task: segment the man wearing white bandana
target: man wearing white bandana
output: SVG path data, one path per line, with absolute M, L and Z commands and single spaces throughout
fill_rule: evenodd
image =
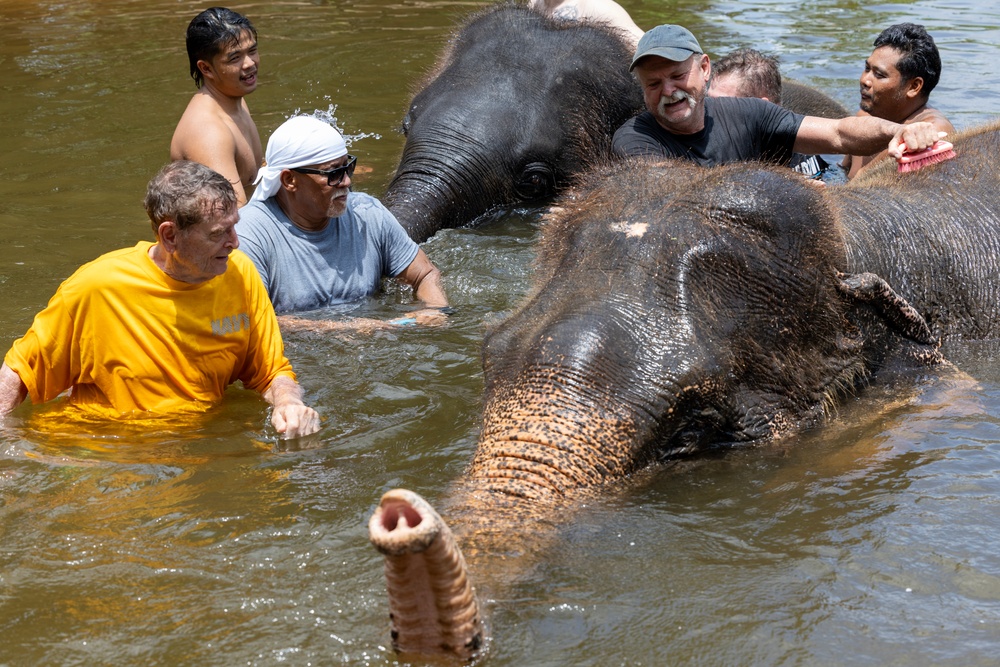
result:
M 440 282 L 440 273 L 393 216 L 375 197 L 349 191 L 356 158 L 347 154 L 346 143 L 338 130 L 313 116 L 295 116 L 280 125 L 270 137 L 251 201 L 240 210 L 240 221 L 236 228 L 242 250 L 251 258 L 260 273 L 277 314 L 299 312 L 358 300 L 379 291 L 383 277 L 393 277 L 412 287 L 416 298 L 423 306 L 396 324 L 429 324 L 442 322 L 448 303 Z

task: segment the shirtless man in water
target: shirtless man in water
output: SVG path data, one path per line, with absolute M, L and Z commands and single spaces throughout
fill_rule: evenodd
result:
M 941 72 L 941 60 L 933 39 L 921 25 L 904 23 L 891 26 L 881 32 L 874 42 L 875 49 L 865 62 L 865 68 L 860 80 L 860 115 L 869 115 L 903 124 L 925 121 L 934 124 L 940 132 L 953 133 L 955 129 L 942 113 L 928 105 L 929 96 L 939 80 Z M 863 167 L 884 154 L 884 151 L 870 156 L 846 156 L 841 165 L 852 179 Z
M 625 33 L 631 40 L 633 48 L 645 32 L 636 25 L 626 10 L 613 0 L 529 0 L 528 6 L 544 14 L 553 18 L 572 21 L 579 20 L 588 20 L 605 22 Z
M 256 31 L 248 19 L 228 9 L 217 7 L 202 12 L 192 20 L 187 29 L 186 39 L 191 75 L 199 90 L 191 99 L 175 130 L 170 147 L 170 160 L 190 160 L 206 165 L 221 174 L 232 183 L 240 206 L 246 203 L 263 156 L 262 146 L 257 129 L 243 97 L 256 89 L 259 62 Z

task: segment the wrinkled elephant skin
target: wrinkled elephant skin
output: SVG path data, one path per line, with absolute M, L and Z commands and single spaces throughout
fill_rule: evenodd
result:
M 485 393 L 482 429 L 472 465 L 455 493 L 456 524 L 493 516 L 493 506 L 521 505 L 520 520 L 495 529 L 510 536 L 531 533 L 529 517 L 545 513 L 550 503 L 619 479 L 658 459 L 688 452 L 776 438 L 824 421 L 838 402 L 889 371 L 937 365 L 939 339 L 985 339 L 1000 335 L 1000 177 L 1000 127 L 1000 123 L 955 137 L 956 159 L 900 175 L 891 159 L 846 186 L 818 188 L 786 169 L 741 164 L 707 170 L 690 164 L 630 162 L 596 173 L 551 211 L 544 224 L 534 291 L 518 311 L 487 335 L 484 344 Z
M 805 84 L 791 79 L 782 78 L 781 105 L 799 114 L 833 119 L 842 118 L 852 115 L 845 107 L 825 94 Z
M 385 573 L 390 593 L 390 614 L 394 647 L 402 654 L 425 655 L 439 653 L 465 658 L 472 658 L 482 646 L 483 631 L 473 590 L 465 573 L 465 562 L 449 529 L 430 505 L 416 494 L 402 489 L 385 493 L 369 523 L 370 540 L 385 557 Z

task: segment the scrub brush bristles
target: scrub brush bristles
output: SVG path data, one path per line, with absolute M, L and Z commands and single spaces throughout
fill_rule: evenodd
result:
M 955 158 L 956 154 L 951 143 L 943 140 L 938 140 L 931 147 L 912 153 L 904 151 L 903 155 L 897 158 L 897 168 L 899 173 L 916 171 L 926 166 Z

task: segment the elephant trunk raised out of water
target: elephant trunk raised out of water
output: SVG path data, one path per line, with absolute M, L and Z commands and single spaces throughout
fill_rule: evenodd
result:
M 546 217 L 533 292 L 516 313 L 489 333 L 484 341 L 485 397 L 480 439 L 471 467 L 450 495 L 450 515 L 463 545 L 476 544 L 481 530 L 511 544 L 531 537 L 540 518 L 570 516 L 574 499 L 665 457 L 777 438 L 824 422 L 838 402 L 887 374 L 940 364 L 939 340 L 950 338 L 983 339 L 1000 334 L 1000 170 L 1000 131 L 996 124 L 955 138 L 957 159 L 898 175 L 891 160 L 845 186 L 817 188 L 787 169 L 744 164 L 707 169 L 680 162 L 628 162 L 594 173 Z M 410 544 L 422 524 L 441 521 L 389 495 L 370 523 L 375 546 Z M 446 642 L 403 635 L 405 608 L 392 601 L 414 593 L 407 584 L 432 580 L 446 569 L 425 562 L 427 569 L 410 581 L 389 581 L 398 648 Z M 471 588 L 420 608 L 448 608 L 458 618 L 479 618 Z M 455 655 L 468 658 L 481 644 L 481 624 L 467 624 Z M 440 580 L 418 593 L 433 599 L 434 590 L 453 590 Z M 393 519 L 409 515 L 418 526 Z

